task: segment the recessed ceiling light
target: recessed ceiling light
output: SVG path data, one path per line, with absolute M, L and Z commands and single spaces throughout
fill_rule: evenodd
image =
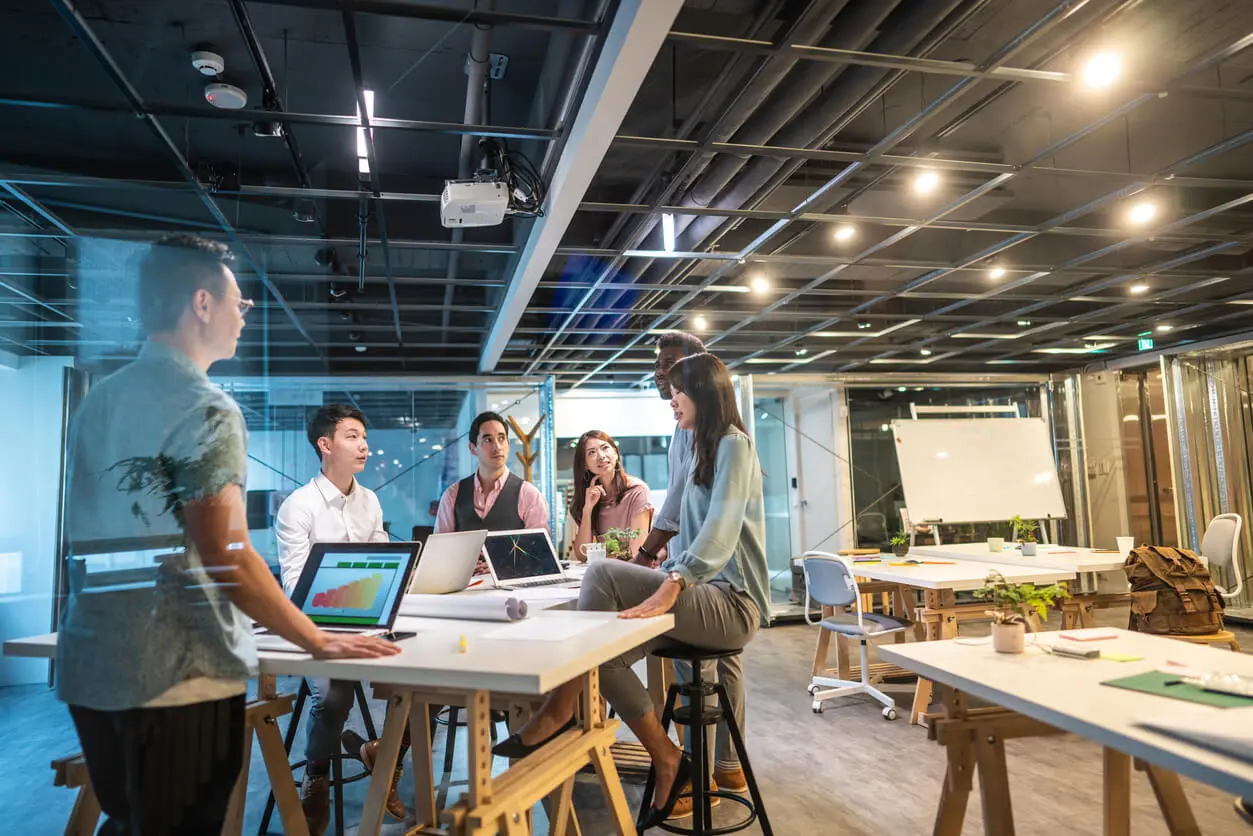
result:
M 675 248 L 675 222 L 673 214 L 666 213 L 662 215 L 663 249 L 668 253 L 673 253 Z
M 1094 89 L 1101 89 L 1112 85 L 1118 78 L 1121 72 L 1121 59 L 1116 54 L 1109 52 L 1099 52 L 1090 58 L 1081 71 L 1082 80 L 1087 87 Z
M 916 177 L 913 184 L 914 190 L 920 194 L 927 194 L 933 191 L 939 183 L 939 176 L 934 170 L 923 169 Z
M 763 295 L 769 292 L 771 288 L 770 282 L 764 277 L 759 275 L 754 277 L 750 282 L 750 288 L 752 292 L 759 295 Z
M 931 356 L 933 352 L 929 349 L 924 348 L 919 351 L 922 356 Z
M 354 347 L 355 351 L 359 353 L 365 353 L 368 347 L 363 344 L 356 344 Z
M 1029 320 L 1022 319 L 1017 321 L 1017 325 L 1020 327 L 1028 327 L 1032 325 L 1032 322 Z
M 864 321 L 856 323 L 859 330 L 864 330 L 872 328 L 872 323 Z
M 1163 333 L 1167 332 L 1172 331 L 1174 326 L 1169 324 L 1161 324 L 1156 327 L 1156 331 Z
M 1006 274 L 1006 270 L 1003 266 L 995 265 L 989 269 L 988 274 L 989 278 L 996 280 L 1003 278 Z
M 1127 218 L 1132 224 L 1139 225 L 1147 224 L 1156 216 L 1158 209 L 1157 204 L 1150 200 L 1142 200 L 1133 205 L 1128 212 Z
M 852 225 L 846 224 L 842 224 L 835 229 L 833 236 L 836 241 L 846 242 L 854 238 L 856 234 L 856 229 Z
M 697 314 L 699 315 L 694 316 L 692 322 L 694 329 L 698 331 L 705 331 L 708 327 L 708 321 L 706 316 Z
M 905 392 L 907 391 L 907 387 L 903 386 L 899 386 L 897 390 L 899 392 Z
M 1128 289 L 1129 293 L 1135 295 L 1143 294 L 1149 290 L 1148 284 L 1133 284 Z
M 802 357 L 808 354 L 808 349 L 802 347 L 795 350 L 795 356 Z

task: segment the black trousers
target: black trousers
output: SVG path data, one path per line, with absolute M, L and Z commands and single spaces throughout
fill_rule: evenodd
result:
M 96 796 L 108 820 L 98 833 L 132 836 L 217 836 L 221 831 L 232 791 L 243 763 L 245 699 L 243 695 L 228 699 L 175 707 L 101 711 L 69 705 Z

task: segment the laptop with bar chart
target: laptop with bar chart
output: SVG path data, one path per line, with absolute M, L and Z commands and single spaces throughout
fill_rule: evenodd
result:
M 292 602 L 320 628 L 328 631 L 351 632 L 383 636 L 390 635 L 421 546 L 413 542 L 386 543 L 318 543 L 313 546 L 291 598 Z M 303 652 L 297 646 L 263 630 L 257 630 L 258 650 L 272 651 Z

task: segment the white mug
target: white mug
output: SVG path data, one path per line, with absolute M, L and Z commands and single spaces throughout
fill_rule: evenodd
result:
M 606 556 L 606 549 L 603 543 L 595 542 L 590 542 L 581 545 L 579 549 L 589 563 L 596 560 L 604 559 Z
M 988 548 L 990 552 L 999 553 L 1003 551 L 1005 541 L 1003 537 L 988 537 L 987 542 Z
M 1118 550 L 1125 558 L 1135 547 L 1135 538 L 1131 536 L 1118 536 L 1116 540 Z

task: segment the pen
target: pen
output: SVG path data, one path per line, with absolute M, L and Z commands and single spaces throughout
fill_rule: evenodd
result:
M 479 585 L 483 583 L 483 579 L 478 579 L 480 580 L 475 580 L 468 584 L 466 588 L 468 589 Z

